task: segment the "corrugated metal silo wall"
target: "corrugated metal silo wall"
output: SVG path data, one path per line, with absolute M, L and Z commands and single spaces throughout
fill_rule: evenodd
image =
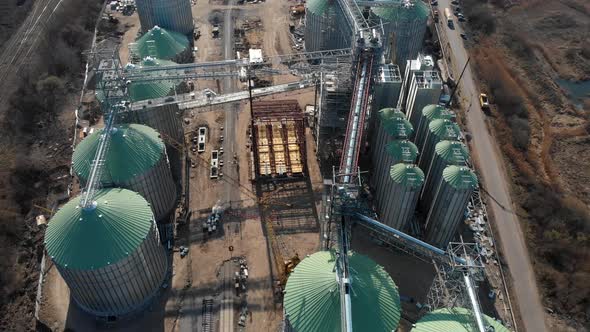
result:
M 379 110 L 388 107 L 396 107 L 400 95 L 401 87 L 401 81 L 399 82 L 381 82 L 375 85 L 375 89 L 373 105 L 373 109 Z M 377 116 L 376 112 L 373 116 Z
M 324 17 L 315 14 L 311 11 L 307 10 L 305 18 L 305 45 L 306 51 L 311 52 L 322 50 L 322 46 L 325 37 L 322 31 L 326 30 L 326 23 Z
M 420 116 L 421 118 L 422 109 L 426 106 L 432 104 L 438 104 L 438 103 L 442 89 L 442 84 L 436 84 L 431 88 L 421 88 L 417 85 L 415 81 L 415 76 L 411 79 L 413 80 L 412 84 L 410 88 L 408 99 L 406 106 L 406 111 L 407 117 L 414 127 L 414 129 L 418 127 Z
M 429 208 L 432 203 L 436 189 L 442 178 L 442 173 L 445 168 L 450 165 L 445 159 L 435 152 L 432 160 L 430 164 L 427 169 L 423 170 L 425 175 L 425 180 L 421 196 L 421 205 Z M 461 166 L 465 163 L 455 164 L 456 165 Z
M 190 0 L 136 0 L 136 4 L 141 25 L 142 31 L 146 31 L 157 25 L 164 28 L 184 34 L 191 34 L 193 30 L 193 21 Z
M 400 22 L 400 27 L 397 31 L 396 36 L 396 46 L 395 53 L 396 63 L 400 66 L 400 70 L 405 70 L 407 60 L 415 59 L 422 48 L 424 37 L 426 32 L 427 22 L 427 18 L 425 19 L 419 19 L 405 20 Z
M 168 268 L 167 255 L 165 249 L 161 246 L 154 221 L 151 229 L 143 243 L 132 253 L 127 257 L 116 263 L 94 270 L 72 270 L 56 265 L 60 273 L 70 288 L 71 294 L 75 301 L 82 309 L 95 316 L 121 316 L 138 311 L 146 307 L 157 293 L 166 276 Z M 89 250 L 99 250 L 99 248 L 89 248 Z
M 158 106 L 135 109 L 128 112 L 118 114 L 118 123 L 133 123 L 144 124 L 157 130 L 158 132 L 167 136 L 182 144 L 184 139 L 183 130 L 181 119 L 182 112 L 179 109 L 177 104 L 166 104 Z
M 427 242 L 442 249 L 446 249 L 448 243 L 452 240 L 456 233 L 459 225 L 464 218 L 468 201 L 472 191 L 471 189 L 463 190 L 457 190 L 444 180 L 440 181 L 426 220 L 426 238 Z
M 354 32 L 353 29 L 349 24 L 343 11 L 337 1 L 335 1 L 334 5 L 329 8 L 328 15 L 328 22 L 330 22 L 329 29 L 330 31 L 327 45 L 326 46 L 326 50 L 335 49 L 339 49 L 348 48 L 352 47 L 353 35 Z
M 387 189 L 385 192 L 383 212 L 381 214 L 381 220 L 387 225 L 401 231 L 406 231 L 413 216 L 420 193 L 420 187 L 415 188 L 402 185 L 394 182 L 394 181 L 390 179 L 386 184 Z
M 420 116 L 414 140 L 415 145 L 417 146 L 420 151 L 424 146 L 429 126 L 430 122 L 430 121 L 420 110 Z
M 176 201 L 176 186 L 172 176 L 167 155 L 164 149 L 161 160 L 149 170 L 136 176 L 128 181 L 116 185 L 135 191 L 144 197 L 150 204 L 156 220 L 161 222 L 171 212 L 175 205 Z
M 382 196 L 379 194 L 387 178 L 384 174 L 385 174 L 391 165 L 386 165 L 384 162 L 387 153 L 386 150 L 386 145 L 391 139 L 384 129 L 381 119 L 378 119 L 377 127 L 377 131 L 378 135 L 376 140 L 374 164 L 373 168 L 374 176 L 375 199 L 377 203 L 378 210 L 379 212 L 382 205 Z
M 388 199 L 391 194 L 392 187 L 395 183 L 391 181 L 390 174 L 390 170 L 392 166 L 402 162 L 402 160 L 397 160 L 390 154 L 386 150 L 385 145 L 382 152 L 382 157 L 383 155 L 379 176 L 380 180 L 380 184 L 377 188 L 376 194 L 378 202 L 381 202 L 378 206 L 380 212 L 384 210 Z

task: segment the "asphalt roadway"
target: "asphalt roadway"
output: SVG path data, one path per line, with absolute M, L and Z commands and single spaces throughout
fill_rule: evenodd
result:
M 238 112 L 237 112 L 238 104 L 234 103 L 224 104 L 225 116 L 225 122 L 224 129 L 225 135 L 223 144 L 225 153 L 222 157 L 226 161 L 222 172 L 231 179 L 235 179 L 239 181 L 237 168 L 237 164 L 233 164 L 233 155 L 238 152 L 236 136 Z M 227 61 L 235 58 L 233 44 L 234 38 L 233 34 L 234 24 L 232 17 L 232 10 L 236 4 L 236 0 L 229 0 L 228 4 L 228 8 L 225 12 L 223 33 L 224 57 Z M 224 181 L 224 189 L 223 200 L 228 203 L 239 200 L 239 191 L 235 189 L 235 184 L 231 181 Z M 223 89 L 222 93 L 230 93 L 236 91 L 236 83 L 235 78 L 228 77 L 223 79 Z
M 524 236 L 517 217 L 514 212 L 513 203 L 510 197 L 509 184 L 506 180 L 507 176 L 503 167 L 502 154 L 496 142 L 489 132 L 485 122 L 485 117 L 479 104 L 479 90 L 474 80 L 470 66 L 467 66 L 459 86 L 460 98 L 462 98 L 467 110 L 466 116 L 468 129 L 472 138 L 471 143 L 475 151 L 479 173 L 482 178 L 482 184 L 493 199 L 488 201 L 488 211 L 492 211 L 499 242 L 509 269 L 512 282 L 512 289 L 516 297 L 516 302 L 526 331 L 535 332 L 546 331 L 544 312 Z M 450 54 L 453 59 L 454 66 L 449 69 L 457 80 L 468 58 L 460 33 L 463 31 L 454 17 L 455 29 L 450 29 L 445 23 L 444 8 L 451 8 L 450 0 L 440 0 L 438 7 L 440 18 L 446 38 L 450 45 Z

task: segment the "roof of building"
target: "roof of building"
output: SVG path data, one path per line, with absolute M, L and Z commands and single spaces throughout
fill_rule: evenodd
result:
M 442 175 L 444 180 L 450 185 L 456 189 L 460 190 L 471 189 L 475 189 L 478 185 L 478 180 L 476 175 L 470 168 L 463 166 L 450 165 L 445 168 Z
M 439 105 L 428 105 L 423 108 L 422 113 L 424 117 L 431 121 L 437 119 L 450 119 L 454 118 L 454 113 L 448 109 Z
M 467 148 L 463 143 L 456 141 L 443 140 L 437 143 L 435 147 L 435 153 L 443 158 L 447 164 L 464 165 L 469 158 L 469 152 Z
M 175 85 L 173 81 L 165 80 L 157 80 L 153 81 L 137 82 L 139 83 L 132 82 L 129 87 L 129 95 L 132 101 L 139 101 L 144 100 L 164 97 L 168 95 L 173 91 L 174 91 Z M 129 71 L 140 70 L 145 67 L 156 67 L 173 65 L 177 64 L 172 61 L 153 58 L 151 57 L 147 57 L 138 65 L 127 64 L 126 69 Z M 153 72 L 156 76 L 159 72 Z
M 172 59 L 184 51 L 189 47 L 189 41 L 187 37 L 180 33 L 164 29 L 158 26 L 155 26 L 149 30 L 134 43 L 135 44 L 130 45 L 130 52 L 142 59 L 146 57 L 152 57 L 160 59 Z
M 339 285 L 335 274 L 336 254 L 332 251 L 322 251 L 313 254 L 300 262 L 290 276 L 286 284 L 284 300 L 284 307 L 291 326 L 297 331 L 315 332 L 340 331 L 341 325 Z M 398 326 L 401 313 L 400 299 L 398 289 L 394 282 L 384 268 L 365 256 L 351 252 L 349 258 L 352 292 L 351 298 L 353 329 L 359 331 L 394 331 Z
M 144 198 L 137 193 L 129 190 L 117 188 L 99 190 L 95 196 L 96 205 L 94 209 L 84 209 L 79 207 L 80 197 L 74 198 L 62 207 L 51 219 L 45 234 L 45 244 L 48 254 L 56 264 L 65 268 L 79 270 L 93 270 L 115 263 L 133 253 L 144 240 L 153 224 L 154 216 L 150 206 Z
M 398 109 L 394 108 L 384 108 L 378 111 L 379 117 L 382 121 L 387 121 L 393 118 L 405 118 L 405 114 Z
M 400 162 L 407 163 L 414 163 L 419 153 L 417 148 L 415 144 L 408 140 L 393 140 L 386 145 L 386 151 L 396 160 Z
M 477 331 L 478 329 L 474 321 L 473 315 L 470 310 L 464 308 L 457 307 L 453 308 L 445 308 L 432 311 L 421 318 L 415 325 L 410 332 L 437 332 L 441 331 L 450 332 L 468 332 Z M 484 325 L 493 327 L 495 332 L 508 332 L 509 330 L 500 323 L 487 315 L 483 315 Z
M 424 181 L 424 174 L 422 170 L 417 166 L 413 164 L 398 163 L 394 165 L 390 168 L 390 176 L 392 180 L 396 183 L 407 187 L 411 187 L 418 188 L 422 186 Z
M 383 20 L 404 22 L 406 21 L 423 20 L 427 20 L 429 12 L 429 8 L 423 1 L 419 0 L 411 0 L 407 1 L 403 1 L 399 6 L 391 7 L 375 7 L 371 8 L 372 12 Z
M 437 119 L 429 122 L 429 131 L 435 135 L 441 140 L 458 140 L 460 135 L 460 129 L 457 124 L 447 119 Z
M 412 135 L 414 129 L 411 123 L 406 119 L 402 117 L 394 117 L 385 122 L 384 125 L 385 132 L 389 135 L 395 138 L 406 138 Z
M 105 161 L 101 183 L 120 183 L 133 178 L 144 173 L 155 165 L 162 159 L 165 152 L 165 146 L 158 133 L 153 129 L 144 125 L 134 124 L 117 125 L 111 132 L 111 138 Z M 80 178 L 84 180 L 88 179 L 94 157 L 99 144 L 99 139 L 103 132 L 102 128 L 83 140 L 77 145 L 72 157 L 74 171 Z
M 328 0 L 310 0 L 306 1 L 305 6 L 307 11 L 319 16 L 323 15 L 325 12 L 330 6 L 330 1 Z

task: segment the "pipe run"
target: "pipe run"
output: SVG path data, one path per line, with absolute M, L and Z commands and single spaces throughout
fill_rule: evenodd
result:
M 448 256 L 447 252 L 434 246 L 413 237 L 407 234 L 395 229 L 369 217 L 363 215 L 359 213 L 355 213 L 355 217 L 362 221 L 383 231 L 390 234 L 393 234 L 410 242 L 418 246 L 426 249 L 438 255 L 443 256 Z M 467 262 L 463 259 L 458 257 L 452 257 L 456 263 L 465 265 Z

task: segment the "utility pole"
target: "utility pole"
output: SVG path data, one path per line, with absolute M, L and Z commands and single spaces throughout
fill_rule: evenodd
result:
M 456 92 L 459 86 L 460 82 L 467 67 L 469 63 L 470 59 L 470 57 L 469 56 L 463 68 L 458 80 L 448 101 L 445 106 L 447 108 L 449 107 Z

